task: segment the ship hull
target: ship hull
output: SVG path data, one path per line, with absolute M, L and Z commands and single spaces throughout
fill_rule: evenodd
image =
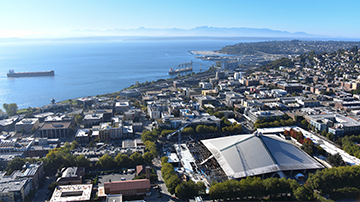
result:
M 9 73 L 8 72 L 7 77 L 15 78 L 20 77 L 33 77 L 50 76 L 54 76 L 54 72 L 53 70 L 51 71 L 35 72 L 25 72 Z

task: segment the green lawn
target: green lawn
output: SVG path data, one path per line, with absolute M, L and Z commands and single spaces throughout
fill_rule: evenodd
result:
M 19 109 L 17 112 L 17 114 L 24 114 L 28 112 L 28 109 L 26 108 L 24 109 Z

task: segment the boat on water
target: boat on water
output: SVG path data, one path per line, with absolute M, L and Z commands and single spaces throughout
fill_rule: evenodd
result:
M 31 77 L 48 76 L 54 76 L 54 70 L 48 71 L 32 72 L 16 72 L 13 70 L 11 68 L 7 74 L 7 77 Z
M 169 72 L 170 76 L 172 74 L 176 74 L 184 72 L 192 71 L 193 69 L 193 67 L 182 68 L 180 69 L 175 69 L 175 70 L 171 67 Z

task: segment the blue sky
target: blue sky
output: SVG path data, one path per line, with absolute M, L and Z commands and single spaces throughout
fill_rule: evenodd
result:
M 0 37 L 20 37 L 32 34 L 61 34 L 77 29 L 95 29 L 102 30 L 118 28 L 127 29 L 143 27 L 150 28 L 174 28 L 188 29 L 200 26 L 264 28 L 292 32 L 305 32 L 310 34 L 360 38 L 359 0 L 345 1 L 325 0 L 242 0 L 177 0 L 165 0 L 161 1 L 153 0 L 106 0 L 102 1 L 96 0 L 60 0 L 56 1 L 46 0 L 0 0 Z

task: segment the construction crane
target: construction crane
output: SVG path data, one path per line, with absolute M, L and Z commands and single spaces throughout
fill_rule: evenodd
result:
M 177 133 L 178 133 L 178 148 L 179 162 L 178 166 L 180 169 L 181 165 L 181 131 L 188 126 L 195 120 L 197 119 L 195 118 L 194 118 L 174 132 L 167 135 L 167 139 L 169 139 L 174 135 Z

